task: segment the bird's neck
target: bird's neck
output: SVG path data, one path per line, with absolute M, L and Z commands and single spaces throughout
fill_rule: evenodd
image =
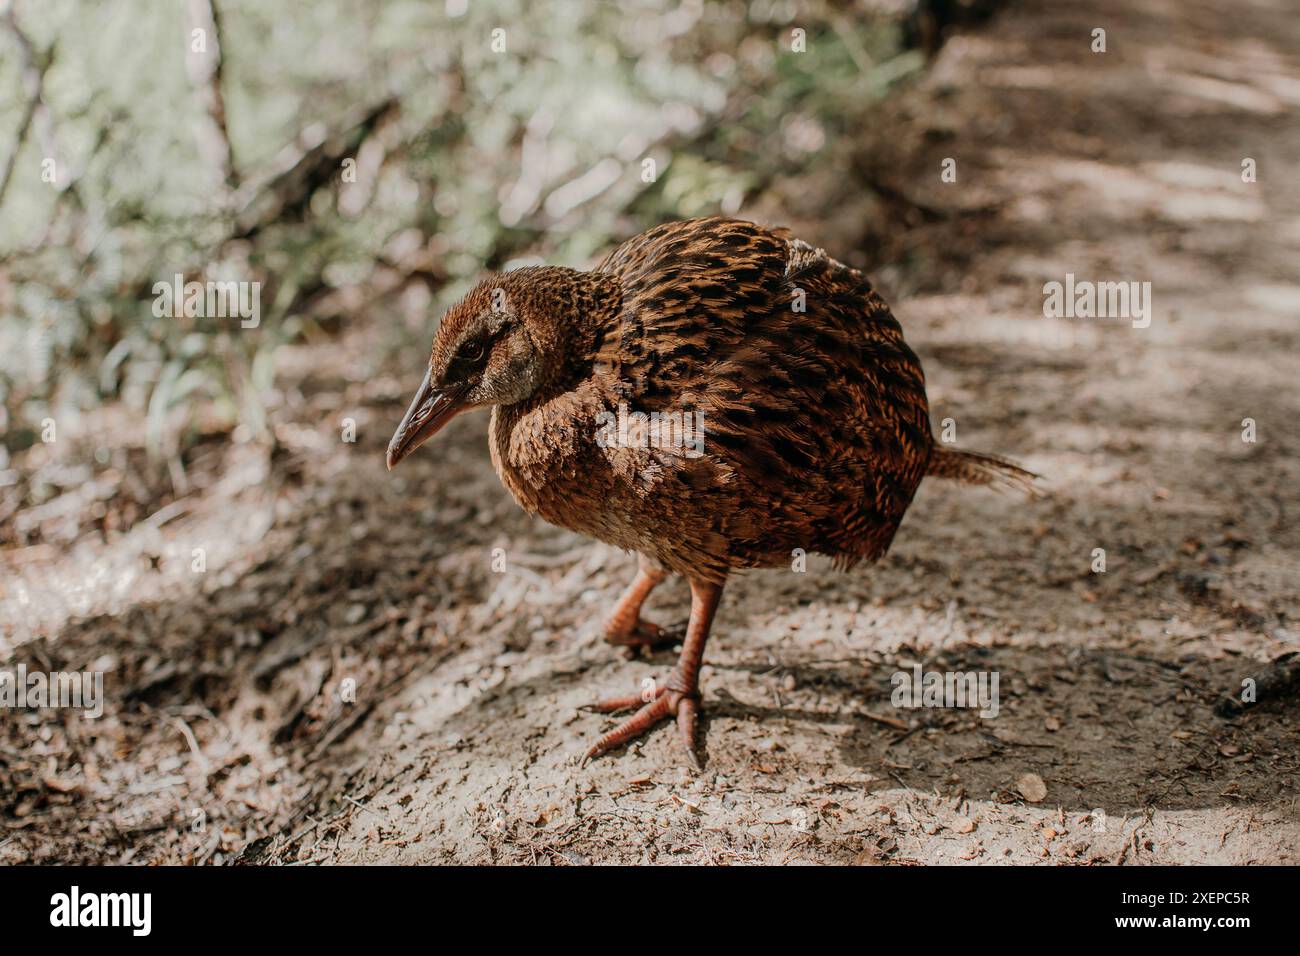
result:
M 555 267 L 537 268 L 526 289 L 530 308 L 550 319 L 532 328 L 539 352 L 549 358 L 534 390 L 522 401 L 493 407 L 489 436 L 495 464 L 502 477 L 518 463 L 512 460 L 512 448 L 525 452 L 539 441 L 556 417 L 548 414 L 547 406 L 583 401 L 573 393 L 592 377 L 598 354 L 615 327 L 622 308 L 622 288 L 618 280 L 608 274 Z M 560 421 L 584 417 L 576 406 L 565 406 L 569 416 L 559 415 Z M 515 435 L 518 428 L 523 428 L 522 437 Z M 551 443 L 560 437 L 551 433 Z M 518 498 L 520 490 L 510 485 Z
M 541 334 L 550 339 L 539 343 L 542 353 L 552 357 L 537 389 L 523 404 L 535 407 L 572 389 L 591 375 L 593 363 L 606 337 L 615 326 L 617 317 L 622 307 L 622 287 L 616 278 L 605 273 L 581 271 L 557 267 L 539 270 L 539 281 L 533 283 L 535 306 L 546 311 L 553 319 Z

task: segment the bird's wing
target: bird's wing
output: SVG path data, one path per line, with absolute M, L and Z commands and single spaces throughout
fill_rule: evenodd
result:
M 708 219 L 662 224 L 618 247 L 597 268 L 621 279 L 625 305 L 606 333 L 596 364 L 614 397 L 646 412 L 698 407 L 705 412 L 707 442 L 756 476 L 776 480 L 798 478 L 810 468 L 836 467 L 838 462 L 872 455 L 892 458 L 900 441 L 928 453 L 929 423 L 919 362 L 903 342 L 901 329 L 861 272 L 849 268 L 782 230 L 770 230 L 742 220 Z
M 607 331 L 595 363 L 613 399 L 643 412 L 703 411 L 707 441 L 719 443 L 726 456 L 767 472 L 782 458 L 777 445 L 799 458 L 808 453 L 806 436 L 797 428 L 801 401 L 808 397 L 797 381 L 803 361 L 791 355 L 773 364 L 772 318 L 788 308 L 786 273 L 789 243 L 783 236 L 747 222 L 720 218 L 669 223 L 649 230 L 616 249 L 597 268 L 618 277 L 624 288 L 624 306 Z

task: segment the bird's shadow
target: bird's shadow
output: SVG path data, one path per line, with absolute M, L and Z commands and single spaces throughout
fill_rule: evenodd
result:
M 924 672 L 999 674 L 999 703 L 996 716 L 980 717 L 976 707 L 893 707 L 894 674 L 913 672 L 873 661 L 787 665 L 779 673 L 794 679 L 795 690 L 784 692 L 781 704 L 742 699 L 726 691 L 706 701 L 705 715 L 713 721 L 751 721 L 780 726 L 769 731 L 788 751 L 808 746 L 808 739 L 831 733 L 839 759 L 891 787 L 897 783 L 922 791 L 963 789 L 969 795 L 998 799 L 1014 798 L 1018 779 L 1030 771 L 1047 781 L 1051 804 L 1088 811 L 1099 806 L 1112 813 L 1156 807 L 1167 810 L 1270 803 L 1294 790 L 1300 743 L 1300 723 L 1295 718 L 1295 689 L 1282 690 L 1230 720 L 1216 714 L 1216 705 L 1247 676 L 1259 682 L 1270 666 L 1245 660 L 1159 659 L 1132 653 L 1056 645 L 1033 648 L 962 646 L 923 663 Z M 776 693 L 777 677 L 767 664 L 714 667 L 769 675 Z M 708 720 L 701 720 L 705 753 L 709 745 Z

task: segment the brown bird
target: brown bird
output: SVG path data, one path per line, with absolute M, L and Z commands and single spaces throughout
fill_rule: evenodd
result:
M 843 569 L 884 556 L 923 476 L 932 475 L 977 484 L 1031 485 L 1033 474 L 998 457 L 940 448 L 932 437 L 923 372 L 894 317 L 865 276 L 788 233 L 742 221 L 714 218 L 663 224 L 623 243 L 591 271 L 536 266 L 488 277 L 446 313 L 435 337 L 427 373 L 386 452 L 390 469 L 463 410 L 491 405 L 490 454 L 501 480 L 526 512 L 639 555 L 639 572 L 605 622 L 604 639 L 615 645 L 656 645 L 676 637 L 639 616 L 648 594 L 670 573 L 684 574 L 691 587 L 691 609 L 677 665 L 655 692 L 599 702 L 600 712 L 640 709 L 588 749 L 589 759 L 629 741 L 663 720 L 674 716 L 689 757 L 697 767 L 698 676 L 705 645 L 725 581 L 735 569 L 789 566 L 798 550 L 827 554 Z

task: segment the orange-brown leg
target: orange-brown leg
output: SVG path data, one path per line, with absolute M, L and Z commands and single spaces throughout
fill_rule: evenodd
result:
M 601 701 L 594 708 L 602 712 L 613 712 L 640 706 L 638 712 L 598 740 L 584 756 L 583 762 L 603 754 L 643 734 L 664 719 L 675 715 L 680 736 L 692 764 L 699 770 L 700 765 L 696 751 L 696 731 L 698 719 L 698 677 L 705 645 L 722 591 L 722 585 L 691 580 L 692 606 L 682 650 L 677 664 L 663 684 L 644 694 Z
M 662 628 L 639 617 L 645 601 L 653 589 L 667 577 L 667 573 L 663 568 L 640 555 L 638 574 L 614 607 L 604 626 L 604 639 L 611 644 L 630 647 L 654 646 L 679 640 L 682 632 L 669 628 Z

